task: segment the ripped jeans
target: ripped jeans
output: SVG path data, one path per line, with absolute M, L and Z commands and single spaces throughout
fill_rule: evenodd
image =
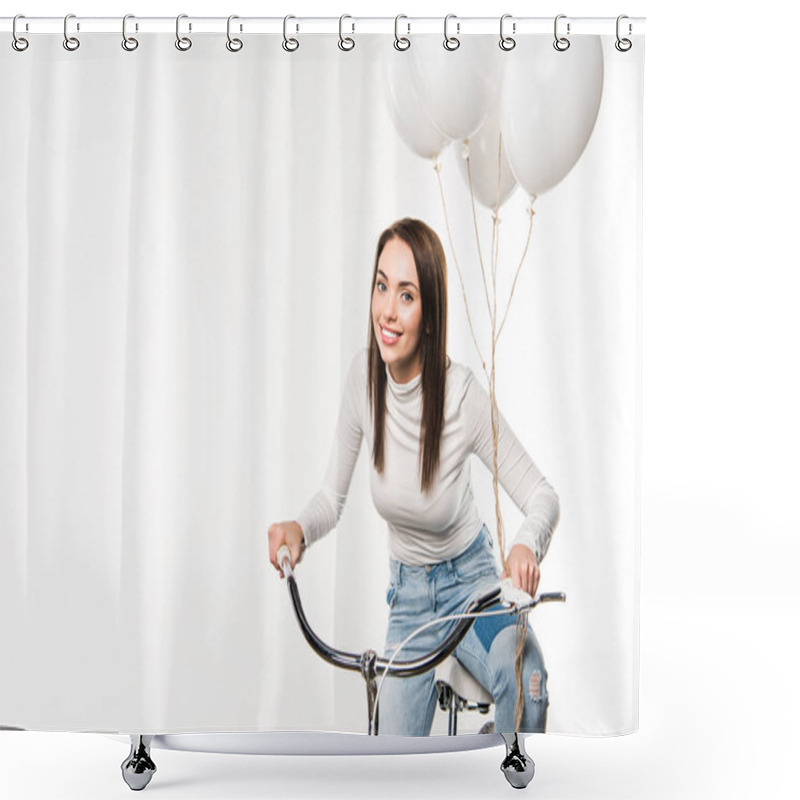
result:
M 398 645 L 418 627 L 429 620 L 464 611 L 471 600 L 498 583 L 499 573 L 493 556 L 491 536 L 485 524 L 473 542 L 462 554 L 452 559 L 427 566 L 408 566 L 390 558 L 391 577 L 387 597 L 390 611 L 385 648 L 385 657 L 390 657 Z M 495 703 L 495 731 L 501 733 L 514 733 L 517 696 L 516 662 L 516 616 L 499 615 L 477 619 L 455 651 L 454 656 L 493 696 Z M 433 670 L 411 678 L 387 677 L 382 687 L 379 702 L 379 734 L 429 736 L 437 701 Z M 548 702 L 543 654 L 529 625 L 525 645 L 522 679 L 524 706 L 519 732 L 541 732 L 545 731 Z M 398 661 L 411 660 L 431 651 L 442 641 L 457 623 L 452 621 L 428 628 L 410 641 L 398 656 Z

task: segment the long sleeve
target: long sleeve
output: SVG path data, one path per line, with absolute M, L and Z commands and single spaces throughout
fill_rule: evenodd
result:
M 364 402 L 365 382 L 365 360 L 362 353 L 353 360 L 348 373 L 342 398 L 335 434 L 327 468 L 321 488 L 312 498 L 297 518 L 308 546 L 321 538 L 336 526 L 344 506 L 363 437 L 362 417 L 359 411 Z
M 560 510 L 558 496 L 532 460 L 503 417 L 499 414 L 498 451 L 498 475 L 500 484 L 524 515 L 525 519 L 511 545 L 523 544 L 531 549 L 540 564 L 547 551 L 553 532 L 559 520 Z M 470 372 L 464 401 L 465 410 L 471 419 L 474 433 L 472 448 L 489 470 L 493 472 L 493 442 L 491 420 L 491 405 L 488 393 Z

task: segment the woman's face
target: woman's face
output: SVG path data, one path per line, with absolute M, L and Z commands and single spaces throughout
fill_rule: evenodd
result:
M 373 330 L 382 358 L 396 382 L 405 383 L 421 372 L 419 348 L 422 324 L 422 305 L 416 266 L 411 248 L 402 239 L 394 238 L 386 243 L 379 258 L 372 298 L 372 314 Z

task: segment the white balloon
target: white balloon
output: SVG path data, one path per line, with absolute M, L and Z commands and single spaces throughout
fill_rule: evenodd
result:
M 501 129 L 508 159 L 517 181 L 530 195 L 540 195 L 563 180 L 580 158 L 591 136 L 599 110 L 603 86 L 603 53 L 599 36 L 572 36 L 570 49 L 560 52 L 554 50 L 552 36 L 519 37 L 516 49 L 509 52 L 504 76 L 501 107 Z
M 425 158 L 436 158 L 450 141 L 450 137 L 442 133 L 428 115 L 419 97 L 412 73 L 411 60 L 405 52 L 390 52 L 384 59 L 385 94 L 390 114 L 396 129 L 403 141 L 412 151 Z
M 458 49 L 450 51 L 443 48 L 443 35 L 430 34 L 414 36 L 410 52 L 415 83 L 426 111 L 437 127 L 451 139 L 468 139 L 479 128 L 499 90 L 503 67 L 503 53 L 498 46 L 497 36 L 475 35 L 463 38 Z
M 501 141 L 499 110 L 495 104 L 478 130 L 468 141 L 469 169 L 462 153 L 463 145 L 456 141 L 454 145 L 459 169 L 468 187 L 471 175 L 473 192 L 477 200 L 484 206 L 495 211 L 506 201 L 517 187 L 517 183 L 505 154 L 505 148 Z M 499 163 L 500 184 L 498 193 L 498 163 Z

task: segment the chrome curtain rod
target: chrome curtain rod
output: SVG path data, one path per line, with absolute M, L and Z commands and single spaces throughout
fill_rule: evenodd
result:
M 588 34 L 614 34 L 617 29 L 617 18 L 590 18 L 559 15 L 562 29 L 573 35 Z M 451 16 L 449 23 L 450 29 L 454 35 L 493 34 L 499 32 L 500 16 L 489 18 Z M 336 34 L 340 32 L 340 17 L 312 17 L 290 16 L 290 32 L 300 34 Z M 395 34 L 396 19 L 392 17 L 360 17 L 345 15 L 345 30 L 346 34 L 357 33 Z M 235 17 L 233 28 L 237 33 L 252 34 L 284 34 L 284 17 Z M 81 33 L 121 33 L 123 17 L 84 17 L 70 15 L 70 30 Z M 520 17 L 506 16 L 505 29 L 511 35 L 553 33 L 554 17 Z M 22 15 L 17 22 L 17 33 L 22 34 L 64 33 L 64 17 L 39 17 Z M 130 15 L 126 24 L 129 33 L 175 33 L 176 17 L 138 17 Z M 215 33 L 224 35 L 229 29 L 228 17 L 200 17 L 185 15 L 181 22 L 182 28 L 193 34 Z M 444 17 L 413 17 L 401 15 L 402 34 L 439 34 L 443 32 Z M 642 17 L 625 17 L 622 34 L 626 36 L 643 34 L 646 20 Z M 1 17 L 0 31 L 11 33 L 13 28 L 13 17 Z

